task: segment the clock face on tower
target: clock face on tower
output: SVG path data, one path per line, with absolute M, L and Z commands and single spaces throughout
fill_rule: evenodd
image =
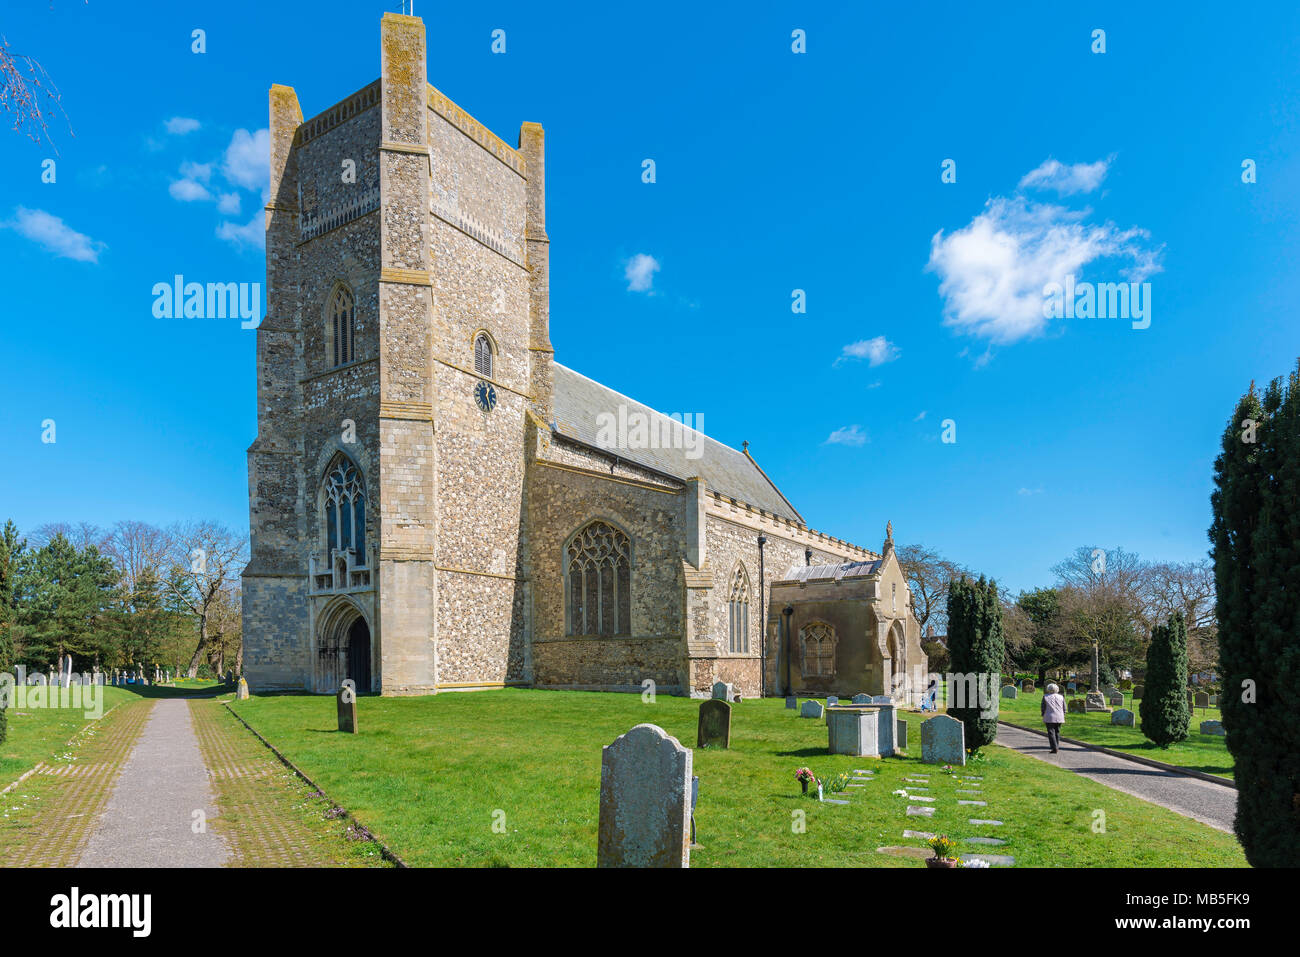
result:
M 474 394 L 475 402 L 482 411 L 486 413 L 493 411 L 497 402 L 497 398 L 493 386 L 485 381 L 480 380 L 474 387 Z

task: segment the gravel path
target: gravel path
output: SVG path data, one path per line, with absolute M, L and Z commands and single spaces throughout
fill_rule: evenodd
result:
M 195 810 L 202 810 L 206 822 L 217 815 L 207 770 L 191 721 L 189 705 L 184 699 L 159 699 L 126 764 L 105 809 L 77 864 L 81 867 L 220 867 L 231 855 L 224 839 L 209 826 L 194 834 Z
M 1165 771 L 1064 742 L 1057 754 L 1051 754 L 1045 737 L 999 724 L 996 743 L 1051 764 L 1073 771 L 1099 783 L 1163 807 L 1223 831 L 1232 832 L 1237 794 L 1235 789 L 1173 772 Z

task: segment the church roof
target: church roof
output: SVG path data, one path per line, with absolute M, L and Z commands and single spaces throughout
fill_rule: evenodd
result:
M 824 581 L 853 579 L 874 577 L 880 570 L 883 565 L 883 559 L 868 561 L 792 566 L 779 581 L 787 582 L 802 581 Z
M 725 445 L 695 430 L 686 428 L 691 435 L 685 436 L 680 425 L 673 419 L 558 363 L 554 363 L 554 420 L 552 427 L 556 434 L 575 440 L 628 461 L 682 480 L 698 476 L 706 482 L 709 489 L 787 519 L 803 523 L 802 517 L 748 454 Z M 615 421 L 632 422 L 633 413 L 640 413 L 656 424 L 650 434 L 677 438 L 648 443 L 659 447 L 629 448 L 624 441 L 614 445 L 603 445 L 598 440 L 602 414 L 612 415 Z M 620 421 L 620 406 L 625 409 Z

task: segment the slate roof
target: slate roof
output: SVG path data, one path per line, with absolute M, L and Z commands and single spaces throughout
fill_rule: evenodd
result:
M 779 581 L 787 582 L 821 580 L 842 580 L 874 577 L 880 570 L 883 565 L 883 559 L 868 561 L 810 565 L 800 565 L 792 566 Z
M 803 524 L 803 518 L 748 455 L 692 430 L 688 430 L 701 437 L 700 458 L 687 457 L 692 450 L 684 447 L 636 448 L 608 448 L 603 450 L 623 459 L 682 480 L 698 476 L 706 482 L 709 489 L 787 519 Z M 554 363 L 554 420 L 552 427 L 555 433 L 598 449 L 598 416 L 602 413 L 618 415 L 620 405 L 627 407 L 626 415 L 639 412 L 673 428 L 681 428 L 667 416 L 619 393 L 558 363 Z M 685 446 L 685 441 L 658 443 Z M 665 430 L 659 434 L 673 436 L 672 432 Z

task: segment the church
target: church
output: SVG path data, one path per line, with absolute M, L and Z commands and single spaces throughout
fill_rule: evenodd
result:
M 245 673 L 253 690 L 334 693 L 347 678 L 363 693 L 407 695 L 516 686 L 707 696 L 717 680 L 746 695 L 895 692 L 898 676 L 925 671 L 919 631 L 890 533 L 878 553 L 813 530 L 746 449 L 730 448 L 557 362 L 551 344 L 543 128 L 524 122 L 513 148 L 428 83 L 423 21 L 389 12 L 381 21 L 381 77 L 306 120 L 291 87 L 270 90 L 271 193 L 266 208 L 267 315 L 257 330 L 257 435 L 248 451 L 251 557 L 242 579 Z M 611 422 L 650 424 L 653 428 L 607 428 Z

